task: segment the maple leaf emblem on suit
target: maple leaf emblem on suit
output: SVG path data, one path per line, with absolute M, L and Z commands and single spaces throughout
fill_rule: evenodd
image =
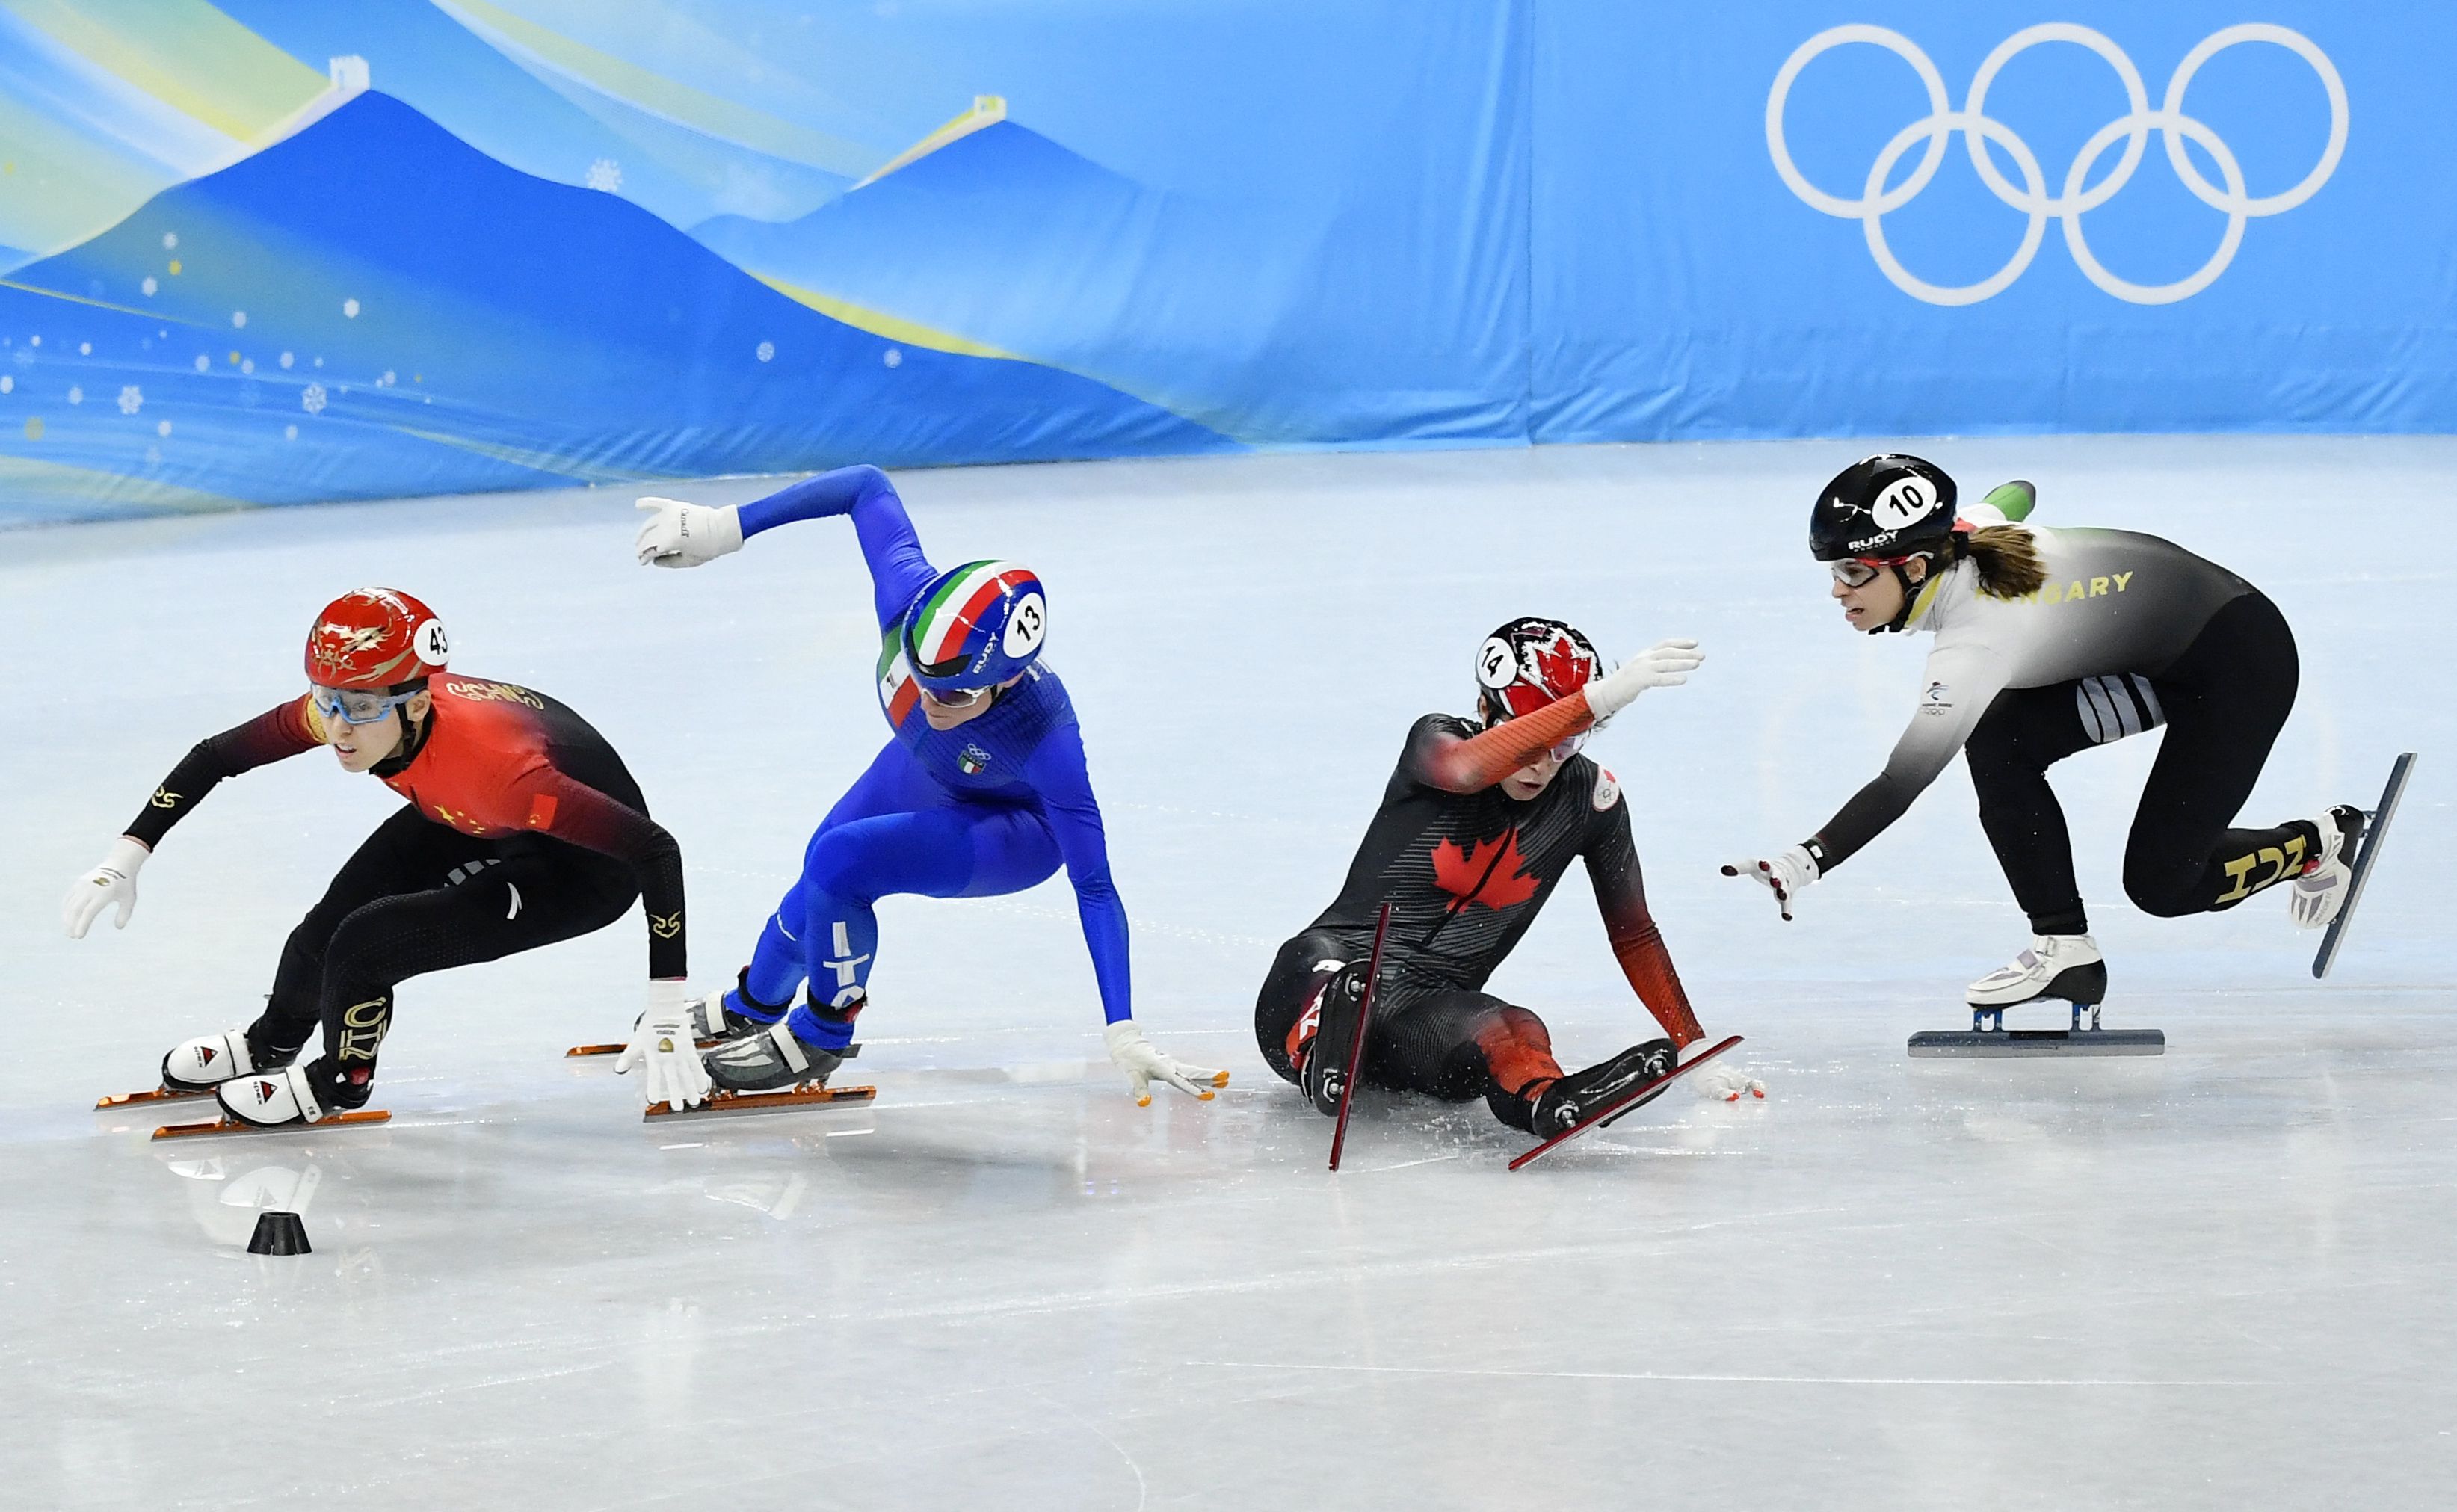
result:
M 1497 911 L 1532 899 L 1539 887 L 1538 879 L 1523 875 L 1524 859 L 1518 845 L 1518 830 L 1514 826 L 1491 840 L 1471 840 L 1465 850 L 1450 839 L 1438 840 L 1431 857 L 1436 887 L 1467 902 L 1478 903 Z

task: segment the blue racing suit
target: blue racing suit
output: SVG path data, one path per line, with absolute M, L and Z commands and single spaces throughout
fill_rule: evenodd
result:
M 900 628 L 907 610 L 938 574 L 922 549 L 901 501 L 883 471 L 862 465 L 812 477 L 738 509 L 744 538 L 794 521 L 850 514 L 873 579 L 875 607 L 883 640 L 876 686 L 894 735 L 819 825 L 806 848 L 803 872 L 764 926 L 743 985 L 726 998 L 729 1009 L 771 1022 L 807 981 L 810 1000 L 790 1015 L 791 1032 L 808 1044 L 837 1051 L 850 1042 L 877 949 L 876 900 L 892 893 L 945 898 L 996 896 L 1027 890 L 1064 865 L 1072 883 L 1106 1020 L 1131 1017 L 1127 916 L 1111 880 L 1101 812 L 1092 791 L 1076 715 L 1059 676 L 1038 661 L 984 713 L 944 733 L 929 728 L 901 647 Z

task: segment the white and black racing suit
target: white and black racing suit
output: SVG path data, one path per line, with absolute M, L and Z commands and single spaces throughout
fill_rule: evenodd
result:
M 1983 824 L 2016 897 L 2040 935 L 2087 932 L 2064 817 L 2044 772 L 2073 753 L 2165 725 L 2168 733 L 2148 778 L 2130 835 L 2123 872 L 2128 896 L 2149 914 L 2174 916 L 2225 908 L 2299 872 L 2320 843 L 2315 825 L 2300 820 L 2259 831 L 2231 828 L 2295 700 L 2300 668 L 2291 630 L 2271 601 L 2244 579 L 2159 537 L 2119 530 L 2031 528 L 2048 573 L 2039 591 L 2008 600 L 1981 592 L 1976 563 L 1959 559 L 1920 587 L 1904 628 L 1934 634 L 1917 710 L 1880 776 L 1861 789 L 1814 838 L 1822 871 L 1830 871 L 1897 818 L 1958 750 L 1966 751 Z

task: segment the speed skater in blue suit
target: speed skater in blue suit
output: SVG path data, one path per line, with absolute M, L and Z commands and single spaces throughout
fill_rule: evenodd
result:
M 1041 660 L 1048 628 L 1045 590 L 1032 570 L 1006 560 L 973 561 L 941 572 L 926 557 L 899 495 L 879 468 L 860 465 L 818 474 L 745 506 L 717 507 L 650 497 L 636 549 L 643 565 L 693 568 L 741 549 L 748 538 L 797 521 L 849 515 L 871 574 L 881 644 L 875 685 L 893 735 L 811 837 L 800 876 L 770 917 L 736 986 L 694 1005 L 693 1032 L 721 1042 L 706 1055 L 707 1075 L 719 1089 L 749 1093 L 825 1081 L 851 1043 L 878 945 L 876 900 L 895 893 L 954 899 L 1005 895 L 1033 887 L 1064 866 L 1073 888 L 1106 1021 L 1105 1044 L 1141 1104 L 1156 1080 L 1208 1101 L 1228 1073 L 1184 1064 L 1146 1042 L 1132 1017 L 1127 916 L 1111 878 L 1105 838 L 1074 708 L 1057 673 Z

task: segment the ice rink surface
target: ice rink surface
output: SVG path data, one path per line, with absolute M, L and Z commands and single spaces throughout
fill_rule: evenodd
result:
M 1134 1106 L 1102 1055 L 1089 965 L 1063 880 L 1008 901 L 888 902 L 858 1071 L 876 1108 L 644 1128 L 631 1084 L 559 1058 L 567 1044 L 621 1037 L 637 1009 L 644 947 L 638 914 L 587 941 L 410 984 L 378 1079 L 388 1128 L 157 1145 L 93 1097 L 147 1085 L 170 1044 L 251 1019 L 285 932 L 394 797 L 315 754 L 225 785 L 162 846 L 129 930 L 61 939 L 57 902 L 192 742 L 299 692 L 300 638 L 322 602 L 370 581 L 419 592 L 451 627 L 455 669 L 546 689 L 610 735 L 686 849 L 695 983 L 730 981 L 818 817 L 880 742 L 866 576 L 843 524 L 801 525 L 691 573 L 632 565 L 633 491 L 741 501 L 759 481 L 261 512 L 0 536 L 1 933 L 11 1053 L 0 1059 L 0 1502 L 30 1506 L 1440 1507 L 2418 1507 L 2457 1485 L 2457 962 L 2440 915 L 2457 757 L 2456 581 L 2443 528 L 2457 450 L 2448 440 L 2061 439 L 1920 443 L 1974 492 L 2015 474 L 2040 484 L 2040 520 L 2162 532 L 2245 573 L 2285 610 L 2302 652 L 2302 695 L 2247 814 L 2260 823 L 2375 797 L 2393 752 L 2425 756 L 2337 974 L 2318 984 L 2280 896 L 2186 922 L 2140 916 L 2116 882 L 2125 830 L 2155 736 L 2077 756 L 2056 772 L 2114 983 L 2107 1021 L 2168 1032 L 2162 1061 L 1912 1063 L 1907 1034 L 1965 1024 L 1959 989 L 2027 942 L 1955 765 L 1898 827 L 1807 895 L 1794 924 L 1716 863 L 1799 840 L 1876 769 L 1911 709 L 1925 640 L 1849 634 L 1802 544 L 1807 502 L 1859 442 L 1263 458 L 908 473 L 899 479 L 935 559 L 1021 558 L 1051 587 L 1051 654 L 1078 702 L 1133 926 L 1138 1018 L 1161 1046 L 1235 1073 L 1219 1100 Z M 1414 715 L 1468 707 L 1470 653 L 1496 622 L 1528 611 L 1571 617 L 1614 655 L 1683 632 L 1710 653 L 1690 687 L 1649 694 L 1591 746 L 1627 790 L 1656 913 L 1711 1036 L 1739 1031 L 1763 1104 L 1668 1098 L 1516 1175 L 1502 1168 L 1526 1142 L 1474 1106 L 1369 1096 L 1337 1177 L 1321 1168 L 1330 1130 L 1256 1056 L 1249 1007 L 1271 950 L 1328 902 Z M 1574 1066 L 1649 1034 L 1576 873 L 1493 985 L 1543 1013 Z M 302 1211 L 315 1253 L 277 1260 L 242 1252 L 259 1208 Z

